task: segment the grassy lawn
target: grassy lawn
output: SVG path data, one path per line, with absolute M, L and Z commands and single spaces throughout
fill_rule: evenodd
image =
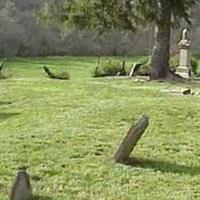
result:
M 96 65 L 96 58 L 65 57 L 65 58 L 15 59 L 6 61 L 7 72 L 12 78 L 0 80 L 0 200 L 8 200 L 7 194 L 17 170 L 22 167 L 27 167 L 31 177 L 31 181 L 34 193 L 41 196 L 41 200 L 156 200 L 187 200 L 200 199 L 200 96 L 181 96 L 168 93 L 161 93 L 160 90 L 187 87 L 179 84 L 150 82 L 137 82 L 133 79 L 91 78 L 91 71 Z M 150 125 L 133 153 L 138 157 L 151 160 L 142 167 L 125 166 L 113 163 L 113 156 L 116 149 L 129 128 L 144 112 L 150 116 Z M 72 78 L 68 81 L 51 80 L 44 76 L 42 68 L 44 63 L 59 71 L 66 68 Z M 200 92 L 199 87 L 191 86 L 194 92 Z M 129 63 L 133 62 L 129 58 Z

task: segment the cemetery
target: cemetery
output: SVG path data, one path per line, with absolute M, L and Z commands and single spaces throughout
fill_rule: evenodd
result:
M 38 30 L 43 30 L 44 38 L 36 42 L 44 45 L 43 53 L 39 52 L 33 56 L 29 48 L 33 48 L 36 41 L 24 43 L 21 41 L 14 55 L 9 54 L 10 40 L 5 40 L 0 48 L 0 180 L 0 200 L 103 200 L 191 200 L 200 199 L 200 133 L 200 57 L 195 53 L 194 42 L 194 24 L 196 17 L 195 6 L 200 6 L 196 0 L 181 1 L 179 5 L 172 1 L 153 1 L 153 5 L 148 1 L 128 1 L 117 3 L 113 1 L 105 2 L 100 0 L 76 2 L 62 0 L 59 5 L 54 1 L 22 1 L 21 4 L 15 0 L 9 0 L 0 10 L 0 15 L 6 15 L 8 24 L 4 26 L 23 26 L 18 11 L 30 13 L 30 19 L 36 15 Z M 127 34 L 132 39 L 127 31 L 142 33 L 140 29 L 145 20 L 145 26 L 155 26 L 151 34 L 147 32 L 149 42 L 145 47 L 150 49 L 149 53 L 127 54 L 132 51 L 129 46 L 119 54 L 109 54 L 108 50 L 112 45 L 104 37 L 102 32 L 113 28 L 126 31 L 120 37 Z M 93 43 L 93 49 L 86 55 L 74 55 L 74 49 L 67 53 L 54 40 L 49 47 L 51 42 L 47 40 L 51 32 L 56 37 L 54 27 L 63 38 L 56 41 L 64 42 L 67 33 L 65 27 L 77 26 L 82 30 L 76 29 L 77 33 L 83 34 L 83 38 L 76 46 L 78 53 L 82 41 L 87 46 L 86 36 L 81 31 L 86 31 L 93 39 L 98 37 L 99 43 Z M 75 37 L 73 44 L 78 39 L 72 28 L 67 44 L 71 41 L 70 37 Z M 14 12 L 19 19 L 19 24 L 11 17 Z M 6 33 L 0 31 L 0 38 L 5 39 Z M 40 32 L 33 32 L 39 37 Z M 127 36 L 125 43 L 130 43 Z M 185 22 L 178 21 L 185 18 Z M 12 41 L 12 48 L 16 43 Z M 11 13 L 8 17 L 6 12 Z M 175 30 L 174 26 L 180 27 Z M 103 47 L 105 52 L 101 53 Z
M 40 199 L 84 199 L 105 198 L 112 199 L 116 198 L 131 199 L 136 193 L 138 199 L 144 199 L 148 197 L 165 199 L 166 193 L 170 194 L 170 198 L 179 199 L 180 194 L 184 200 L 198 194 L 199 160 L 199 143 L 198 139 L 199 119 L 199 86 L 191 83 L 164 83 L 144 81 L 138 77 L 128 78 L 92 78 L 91 73 L 96 64 L 96 58 L 74 58 L 67 57 L 63 59 L 56 58 L 46 59 L 20 59 L 7 61 L 6 67 L 12 66 L 13 77 L 1 80 L 1 99 L 0 106 L 1 112 L 0 116 L 1 138 L 1 199 L 7 199 L 9 190 L 18 170 L 25 169 L 29 172 L 34 196 L 38 195 Z M 129 159 L 122 162 L 116 158 L 115 154 L 131 126 L 145 113 L 149 116 L 149 125 L 133 151 L 128 157 L 137 159 L 132 161 Z M 69 80 L 48 79 L 43 73 L 43 63 L 49 62 L 58 68 L 58 72 L 63 70 L 63 63 L 70 63 L 67 68 L 71 76 Z M 181 91 L 189 88 L 191 91 L 186 96 Z M 133 61 L 129 59 L 130 66 Z M 125 190 L 120 190 L 121 186 Z

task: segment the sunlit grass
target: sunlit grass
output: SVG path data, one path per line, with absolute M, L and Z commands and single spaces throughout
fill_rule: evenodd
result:
M 8 190 L 17 170 L 22 167 L 27 167 L 30 174 L 33 188 L 35 194 L 54 200 L 87 200 L 99 199 L 112 200 L 144 200 L 149 199 L 168 200 L 191 200 L 200 198 L 200 147 L 199 143 L 200 139 L 200 106 L 199 95 L 183 96 L 160 92 L 160 90 L 187 87 L 186 85 L 151 82 L 137 82 L 133 79 L 91 78 L 91 72 L 96 66 L 97 58 L 77 57 L 59 58 L 13 59 L 6 61 L 6 72 L 11 78 L 0 81 L 0 195 L 0 200 L 8 200 Z M 144 112 L 150 116 L 150 126 L 146 132 L 133 153 L 138 157 L 151 160 L 142 167 L 125 166 L 113 163 L 113 155 L 118 145 L 133 122 L 139 118 Z M 54 80 L 46 78 L 41 67 L 46 64 L 58 71 L 65 69 L 69 71 L 71 79 L 66 81 Z M 200 88 L 192 86 L 193 92 L 199 92 Z M 135 61 L 129 58 L 128 65 Z

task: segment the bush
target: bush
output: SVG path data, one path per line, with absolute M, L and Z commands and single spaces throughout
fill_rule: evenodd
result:
M 197 60 L 198 59 L 192 58 L 191 63 L 192 71 L 194 74 L 194 75 L 199 77 L 200 75 L 200 71 L 199 64 Z
M 170 63 L 169 61 L 170 69 L 174 72 L 175 72 L 177 67 L 179 66 L 179 60 L 177 56 L 174 56 L 170 58 Z
M 58 79 L 69 80 L 70 79 L 70 75 L 69 72 L 65 71 L 62 71 L 62 72 L 58 74 Z
M 93 72 L 93 77 L 98 77 L 111 76 L 115 76 L 117 75 L 122 76 L 126 75 L 125 64 L 121 64 L 120 61 L 114 59 L 108 58 L 107 59 L 103 59 L 100 61 L 99 61 L 97 66 Z

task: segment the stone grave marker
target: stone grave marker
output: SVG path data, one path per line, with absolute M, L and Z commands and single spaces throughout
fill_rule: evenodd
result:
M 25 171 L 27 170 L 20 170 L 17 174 L 17 175 L 13 183 L 10 194 L 10 200 L 31 200 L 33 199 L 32 190 L 30 183 L 30 181 L 29 174 Z
M 184 29 L 182 34 L 182 38 L 180 42 L 179 41 L 178 46 L 180 50 L 179 65 L 176 71 L 176 75 L 177 74 L 184 78 L 190 78 L 191 64 L 190 46 L 190 41 L 188 37 L 189 33 L 190 32 L 186 29 Z

